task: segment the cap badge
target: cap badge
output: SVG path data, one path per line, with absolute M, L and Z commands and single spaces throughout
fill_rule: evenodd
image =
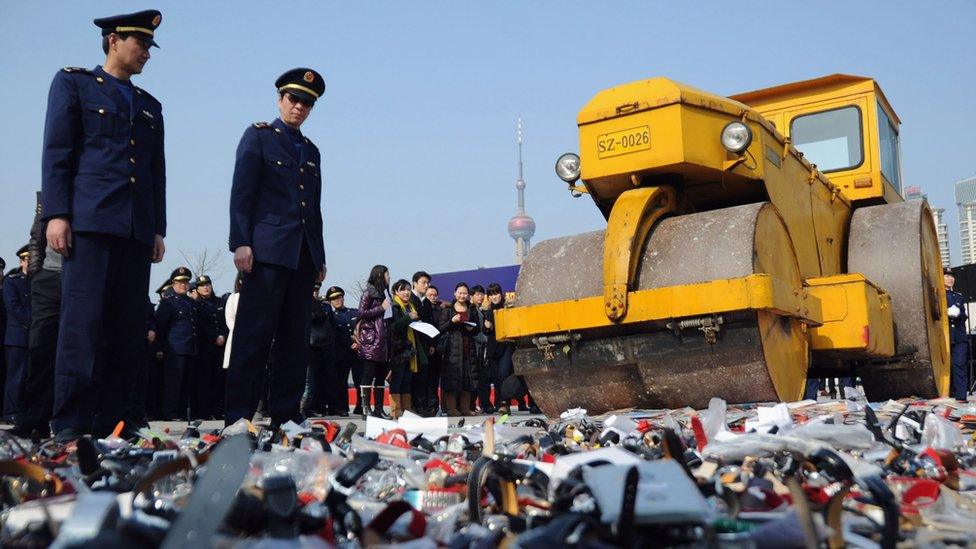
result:
M 312 83 L 314 80 L 314 76 L 313 72 L 309 71 L 306 71 L 303 77 L 304 82 Z
M 158 14 L 153 18 L 152 23 L 153 27 L 158 27 L 161 22 L 161 16 L 162 15 Z

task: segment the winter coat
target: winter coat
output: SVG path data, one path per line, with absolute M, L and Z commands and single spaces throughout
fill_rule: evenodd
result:
M 384 319 L 385 311 L 382 305 L 387 296 L 368 284 L 366 290 L 362 294 L 359 305 L 359 321 L 357 331 L 359 346 L 356 352 L 361 359 L 377 362 L 387 362 L 389 346 L 389 319 Z
M 310 346 L 315 347 L 322 347 L 334 345 L 336 341 L 334 310 L 330 304 L 321 300 L 317 300 L 313 299 L 311 311 Z
M 475 392 L 478 386 L 478 366 L 476 358 L 476 344 L 474 337 L 478 332 L 478 326 L 468 326 L 463 323 L 454 323 L 450 320 L 457 312 L 453 306 L 439 310 L 440 317 L 437 326 L 440 332 L 441 344 L 444 351 L 442 358 L 441 375 L 441 389 L 445 392 L 456 392 L 460 391 Z M 476 322 L 473 307 L 469 306 L 469 322 Z

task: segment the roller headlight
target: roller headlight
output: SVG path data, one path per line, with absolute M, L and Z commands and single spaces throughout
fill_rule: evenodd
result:
M 574 153 L 565 153 L 558 158 L 555 167 L 556 174 L 560 179 L 569 184 L 575 183 L 580 178 L 580 159 L 578 155 Z
M 734 121 L 727 124 L 723 129 L 721 133 L 721 143 L 728 151 L 736 154 L 740 154 L 748 148 L 752 140 L 752 133 L 748 126 L 740 121 Z

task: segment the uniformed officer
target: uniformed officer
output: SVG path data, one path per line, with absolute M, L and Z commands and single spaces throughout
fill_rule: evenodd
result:
M 315 283 L 312 297 L 309 353 L 305 389 L 301 403 L 301 413 L 306 417 L 337 414 L 339 410 L 333 411 L 325 396 L 327 389 L 327 372 L 334 367 L 335 359 L 335 328 L 332 308 L 319 294 L 321 284 Z
M 29 334 L 31 322 L 30 280 L 27 276 L 28 256 L 28 249 L 26 245 L 18 250 L 19 265 L 6 274 L 2 295 L 5 309 L 7 314 L 4 340 L 7 368 L 4 387 L 3 415 L 5 420 L 12 422 L 21 410 L 19 395 L 27 372 Z
M 949 321 L 951 360 L 951 377 L 950 388 L 951 396 L 959 400 L 966 400 L 969 390 L 968 370 L 967 365 L 968 342 L 966 300 L 962 294 L 953 290 L 955 279 L 951 269 L 944 268 L 944 281 L 946 289 L 947 305 Z
M 223 413 L 223 348 L 226 340 L 227 330 L 224 320 L 224 302 L 214 294 L 211 278 L 207 275 L 199 275 L 196 279 L 198 297 L 196 302 L 199 324 L 199 343 L 198 364 L 195 368 L 193 386 L 197 408 L 207 417 L 221 417 Z
M 163 374 L 162 418 L 167 419 L 177 419 L 185 417 L 186 403 L 193 389 L 190 385 L 198 351 L 198 334 L 196 308 L 188 293 L 191 274 L 187 267 L 179 267 L 171 274 L 173 297 L 161 300 L 156 312 L 156 326 L 158 335 L 165 344 L 165 354 Z M 189 419 L 199 417 L 199 410 L 192 410 Z
M 320 207 L 321 185 L 320 151 L 299 131 L 325 87 L 321 74 L 308 68 L 298 68 L 285 72 L 277 81 L 279 118 L 270 123 L 256 123 L 246 129 L 238 146 L 230 203 L 229 249 L 234 252 L 235 266 L 244 274 L 235 323 L 235 334 L 227 373 L 225 419 L 228 426 L 241 418 L 252 418 L 260 398 L 261 378 L 274 339 L 268 409 L 274 426 L 292 420 L 301 421 L 300 400 L 303 392 L 308 354 L 312 285 L 323 280 L 326 272 Z
M 357 309 L 346 307 L 344 301 L 344 290 L 337 286 L 332 286 L 327 289 L 325 296 L 333 312 L 332 316 L 335 332 L 335 357 L 333 367 L 326 371 L 326 397 L 327 405 L 332 412 L 342 417 L 349 417 L 349 407 L 348 384 L 350 371 L 360 371 L 360 359 L 355 351 L 353 334 L 359 313 Z M 357 395 L 361 394 L 357 387 Z
M 160 102 L 130 82 L 131 77 L 142 72 L 149 59 L 155 31 L 161 20 L 160 11 L 148 10 L 94 20 L 101 31 L 105 63 L 92 70 L 66 67 L 55 75 L 48 99 L 42 158 L 42 197 L 47 239 L 53 249 L 63 255 L 63 301 L 56 364 L 54 406 L 52 424 L 58 441 L 68 441 L 88 432 L 107 435 L 121 418 L 133 426 L 131 379 L 143 351 L 145 303 L 151 263 L 163 260 L 166 225 L 163 120 Z

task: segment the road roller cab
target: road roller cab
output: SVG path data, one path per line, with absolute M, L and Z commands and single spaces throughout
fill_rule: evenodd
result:
M 723 98 L 662 77 L 639 81 L 600 91 L 578 114 L 580 153 L 561 156 L 555 169 L 576 197 L 587 193 L 608 220 L 606 230 L 543 241 L 528 253 L 517 283 L 518 303 L 498 316 L 498 337 L 516 341 L 515 366 L 542 395 L 537 401 L 550 414 L 578 404 L 596 412 L 631 406 L 704 406 L 712 395 L 731 401 L 796 400 L 802 396 L 808 370 L 860 375 L 872 397 L 944 394 L 947 388 L 945 297 L 931 212 L 924 202 L 900 203 L 896 115 L 873 80 L 839 75 Z M 829 167 L 826 175 L 816 168 L 818 161 Z
M 833 75 L 734 95 L 730 98 L 748 105 L 776 127 L 798 149 L 839 187 L 845 196 L 859 205 L 900 202 L 902 189 L 899 134 L 900 120 L 878 84 L 871 78 L 841 74 Z

